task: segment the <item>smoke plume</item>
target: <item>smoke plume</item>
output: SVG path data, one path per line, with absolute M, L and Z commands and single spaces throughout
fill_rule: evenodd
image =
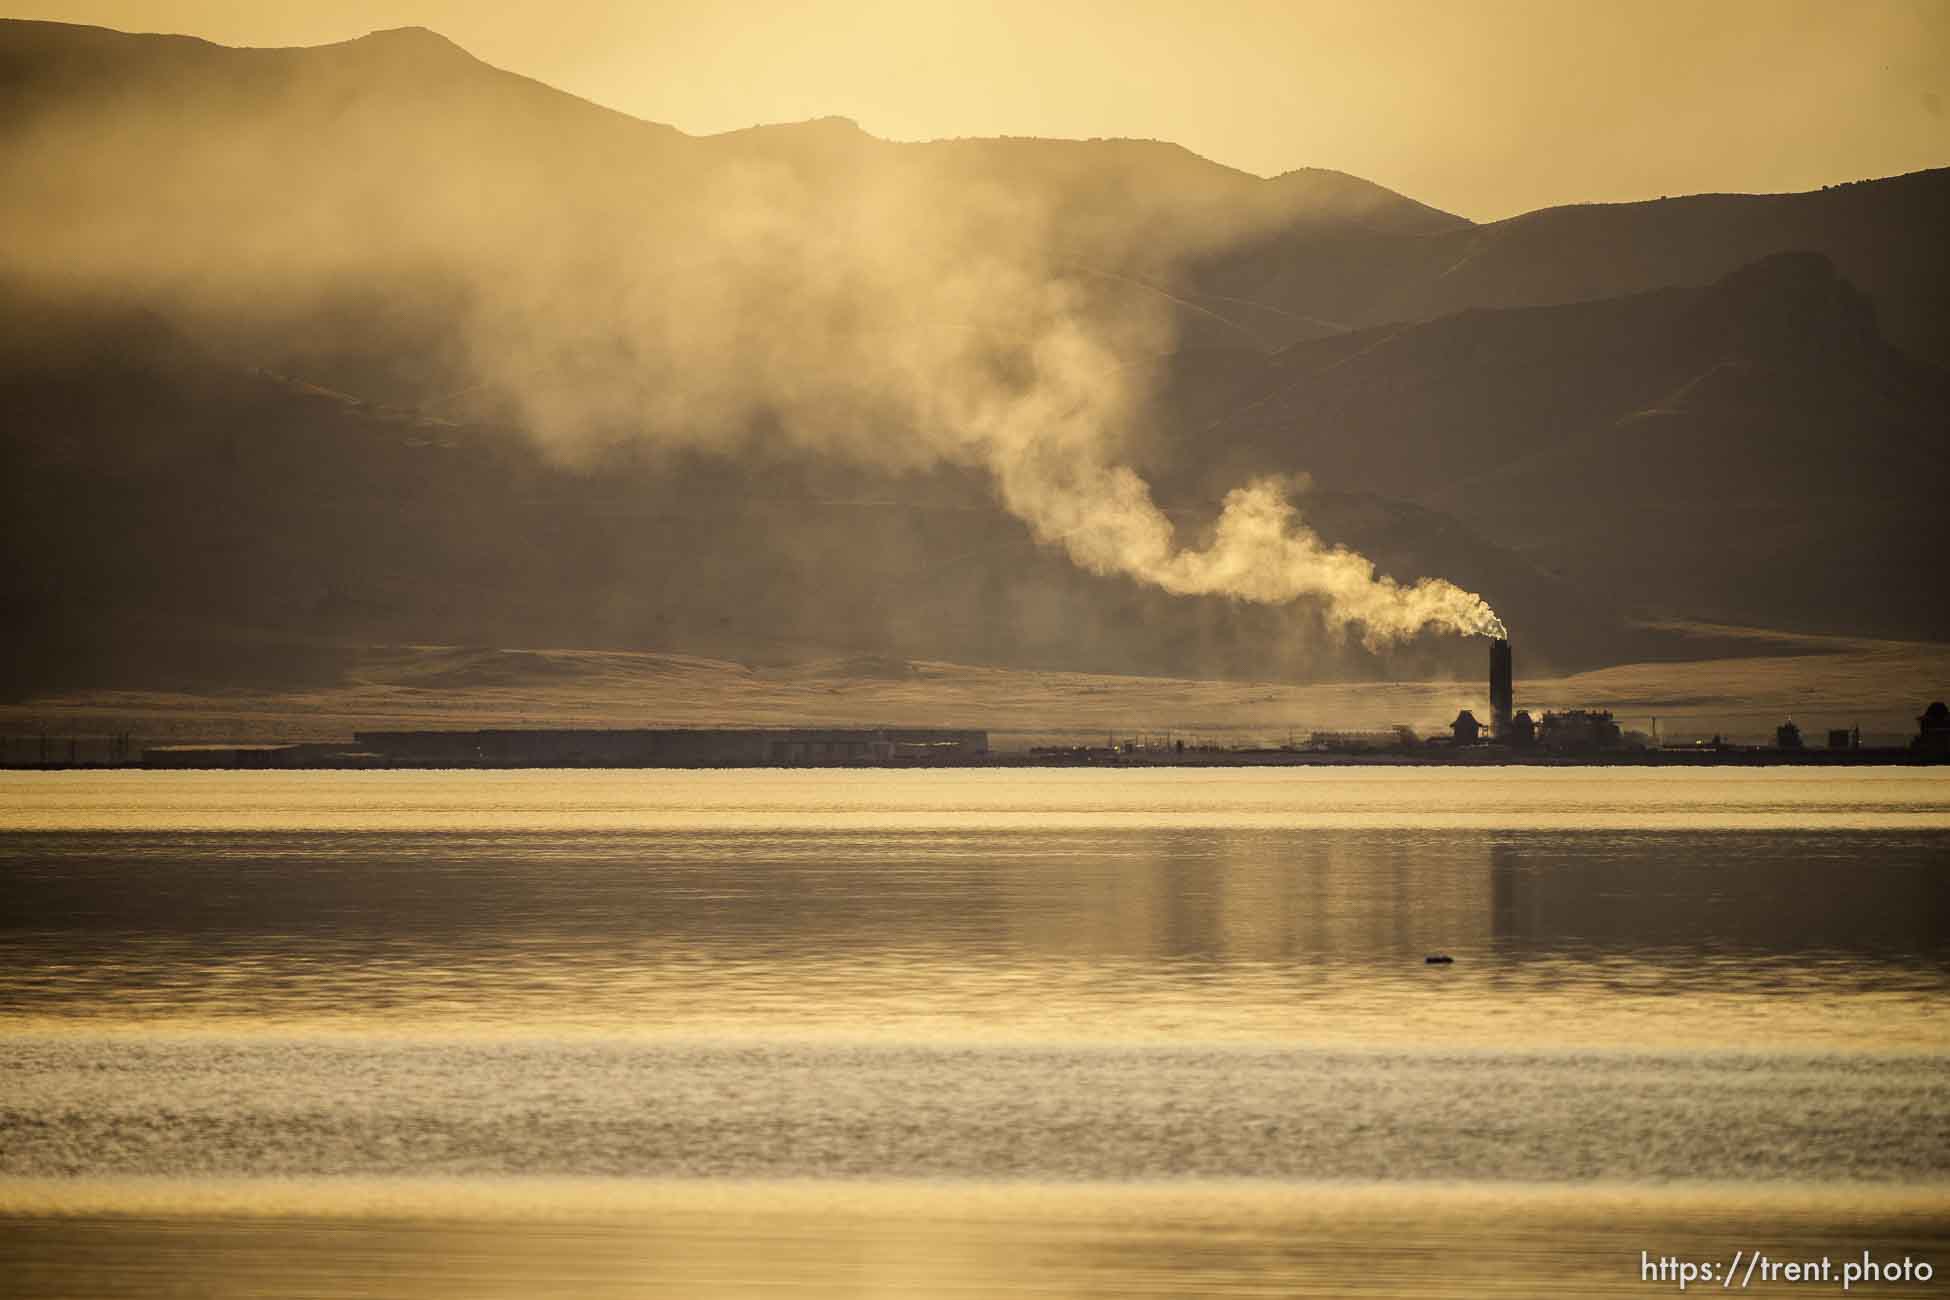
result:
M 658 292 L 629 302 L 614 337 L 628 340 L 622 365 L 569 387 L 541 378 L 574 365 L 557 352 L 565 333 L 545 305 L 553 279 L 514 299 L 506 317 L 476 321 L 477 366 L 521 411 L 521 420 L 569 456 L 593 439 L 637 438 L 735 453 L 758 426 L 810 450 L 899 471 L 952 463 L 986 472 L 999 502 L 1045 544 L 1059 546 L 1086 572 L 1126 577 L 1180 596 L 1214 596 L 1270 605 L 1309 599 L 1332 626 L 1354 625 L 1370 648 L 1430 630 L 1502 636 L 1502 624 L 1483 599 L 1437 577 L 1399 584 L 1358 553 L 1329 544 L 1304 524 L 1292 499 L 1295 480 L 1266 477 L 1230 491 L 1208 541 L 1188 545 L 1128 458 L 1129 432 L 1151 396 L 1132 361 L 1168 351 L 1174 326 L 1167 299 L 1063 269 L 1053 216 L 1038 203 L 978 185 L 949 194 L 880 172 L 845 199 L 812 195 L 788 168 L 738 166 L 706 205 L 721 223 L 690 235 L 708 278 L 673 269 L 660 278 Z M 508 356 L 546 359 L 509 385 Z
M 701 140 L 661 133 L 492 72 L 425 34 L 271 55 L 253 79 L 226 81 L 220 51 L 161 88 L 167 114 L 132 90 L 111 101 L 75 96 L 3 140 L 12 182 L 0 210 L 0 272 L 153 295 L 246 352 L 258 338 L 314 329 L 350 291 L 414 346 L 386 345 L 413 398 L 442 414 L 518 424 L 572 463 L 619 443 L 736 457 L 767 441 L 899 475 L 953 465 L 987 475 L 999 503 L 1089 573 L 1119 575 L 1175 594 L 1275 604 L 1307 600 L 1375 646 L 1429 629 L 1500 636 L 1502 626 L 1483 599 L 1435 577 L 1404 585 L 1305 526 L 1286 480 L 1265 477 L 1232 490 L 1208 536 L 1184 540 L 1136 467 L 1133 434 L 1152 402 L 1146 363 L 1173 348 L 1176 303 L 1163 291 L 1178 261 L 1292 217 L 1141 182 L 1154 146 L 1000 142 L 888 145 L 839 122 Z

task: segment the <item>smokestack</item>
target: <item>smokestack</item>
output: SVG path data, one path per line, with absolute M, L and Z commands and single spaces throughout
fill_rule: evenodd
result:
M 1491 641 L 1489 689 L 1491 715 L 1491 729 L 1493 737 L 1500 739 L 1507 738 L 1511 724 L 1513 711 L 1513 674 L 1511 646 L 1506 638 L 1496 638 Z

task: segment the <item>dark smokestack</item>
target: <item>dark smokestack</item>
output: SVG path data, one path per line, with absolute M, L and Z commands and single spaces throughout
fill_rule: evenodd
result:
M 1513 712 L 1513 673 L 1511 648 L 1508 639 L 1498 638 L 1492 640 L 1490 648 L 1490 670 L 1489 687 L 1492 736 L 1505 739 L 1509 731 Z

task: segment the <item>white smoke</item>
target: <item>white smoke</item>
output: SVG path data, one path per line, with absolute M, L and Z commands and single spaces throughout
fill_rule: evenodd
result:
M 991 399 L 959 418 L 955 428 L 975 446 L 1004 506 L 1029 526 L 1039 543 L 1061 545 L 1075 564 L 1096 575 L 1123 575 L 1179 596 L 1216 596 L 1269 605 L 1313 599 L 1332 626 L 1357 625 L 1371 649 L 1430 630 L 1503 637 L 1505 626 L 1483 598 L 1437 577 L 1404 584 L 1377 572 L 1373 562 L 1353 550 L 1329 544 L 1304 523 L 1291 498 L 1305 477 L 1261 477 L 1228 493 L 1208 544 L 1199 548 L 1180 545 L 1175 526 L 1138 472 L 1105 456 L 1117 441 L 1112 430 L 1136 399 L 1125 373 L 1087 329 L 1065 318 L 1034 349 L 1035 379 L 1022 393 Z
M 1173 348 L 1173 300 L 1142 285 L 1170 279 L 1175 262 L 1285 218 L 1159 184 L 1140 149 L 1023 154 L 1019 147 L 889 146 L 830 127 L 744 153 L 714 142 L 616 135 L 597 148 L 582 116 L 559 126 L 463 75 L 469 110 L 393 123 L 384 95 L 348 100 L 325 65 L 266 100 L 244 85 L 205 83 L 199 98 L 151 113 L 138 101 L 70 104 L 5 145 L 12 183 L 0 199 L 0 270 L 179 295 L 205 318 L 300 317 L 337 288 L 354 286 L 462 344 L 461 401 L 441 412 L 510 419 L 570 461 L 619 438 L 738 456 L 761 435 L 900 474 L 950 464 L 985 471 L 1002 506 L 1091 574 L 1123 575 L 1171 593 L 1272 604 L 1308 600 L 1376 645 L 1431 629 L 1498 636 L 1502 626 L 1483 599 L 1435 577 L 1403 585 L 1305 526 L 1283 481 L 1261 478 L 1229 493 L 1208 543 L 1185 546 L 1134 465 L 1132 433 L 1151 400 L 1140 366 Z M 363 103 L 375 126 L 294 160 L 290 142 L 337 129 L 345 102 Z M 363 96 L 373 75 L 348 58 L 340 70 Z M 1072 173 L 1057 169 L 1056 157 L 1095 159 Z
M 1123 574 L 1181 596 L 1223 596 L 1263 604 L 1282 604 L 1305 598 L 1317 599 L 1331 624 L 1359 624 L 1364 639 L 1372 648 L 1431 629 L 1503 638 L 1506 628 L 1483 598 L 1440 578 L 1424 578 L 1407 586 L 1378 573 L 1373 562 L 1349 549 L 1328 545 L 1302 521 L 1281 480 L 1264 478 L 1228 492 L 1211 543 L 1200 550 L 1177 545 L 1172 522 L 1154 505 L 1144 480 L 1125 467 L 1092 471 L 1090 483 L 1054 488 L 1046 481 L 1032 482 L 1019 491 L 1003 478 L 1004 501 L 1046 542 L 1060 542 L 1079 566 L 1101 575 Z
M 693 441 L 725 415 L 762 407 L 787 438 L 819 452 L 905 470 L 945 462 L 983 469 L 1001 502 L 1043 544 L 1060 545 L 1078 567 L 1101 576 L 1121 575 L 1180 596 L 1213 596 L 1269 605 L 1312 600 L 1331 626 L 1354 626 L 1371 649 L 1430 630 L 1501 637 L 1504 627 L 1484 599 L 1438 577 L 1397 583 L 1361 554 L 1327 543 L 1303 522 L 1291 498 L 1297 476 L 1261 478 L 1229 492 L 1208 544 L 1186 547 L 1146 481 L 1125 457 L 1128 433 L 1151 396 L 1129 359 L 1162 354 L 1172 346 L 1170 307 L 1156 297 L 1135 298 L 1052 264 L 1049 214 L 990 192 L 944 216 L 921 198 L 885 182 L 844 219 L 803 224 L 786 216 L 809 207 L 794 181 L 773 175 L 769 202 L 740 216 L 741 238 L 710 261 L 738 272 L 711 285 L 710 342 L 700 347 L 696 289 L 685 290 L 683 318 L 657 320 L 648 365 L 676 379 L 668 391 L 691 406 L 680 421 L 650 423 L 654 435 Z M 555 410 L 534 421 L 538 428 L 576 428 L 574 413 Z M 756 182 L 740 171 L 737 188 L 747 200 Z

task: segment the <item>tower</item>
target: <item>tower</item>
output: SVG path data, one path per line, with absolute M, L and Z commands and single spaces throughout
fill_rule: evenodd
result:
M 1496 638 L 1491 641 L 1489 689 L 1491 717 L 1491 735 L 1500 740 L 1509 738 L 1513 710 L 1513 673 L 1511 648 L 1508 639 Z

